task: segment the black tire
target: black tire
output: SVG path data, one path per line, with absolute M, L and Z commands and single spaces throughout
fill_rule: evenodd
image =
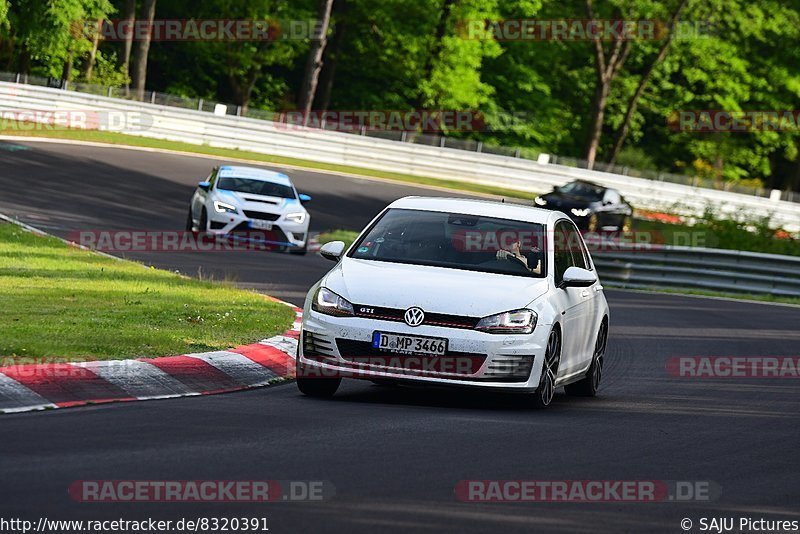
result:
M 194 230 L 194 225 L 193 221 L 191 208 L 190 208 L 187 216 L 186 227 L 187 228 L 185 228 L 187 232 L 193 232 Z
M 297 386 L 300 392 L 307 396 L 317 398 L 331 398 L 336 392 L 341 384 L 342 378 L 307 377 L 298 359 L 296 366 L 296 380 Z
M 592 362 L 585 377 L 581 381 L 565 386 L 565 393 L 570 396 L 591 397 L 597 396 L 601 381 L 604 361 L 604 355 L 607 343 L 608 329 L 607 321 L 604 319 L 601 324 L 595 346 Z
M 289 250 L 289 253 L 293 255 L 305 256 L 308 252 L 308 248 L 307 241 L 302 248 L 293 248 Z
M 543 409 L 548 407 L 552 402 L 556 388 L 555 382 L 561 356 L 561 342 L 560 331 L 554 327 L 549 336 L 540 381 L 537 389 L 533 396 L 533 407 L 537 409 Z
M 207 233 L 208 229 L 208 223 L 207 212 L 205 208 L 202 209 L 201 215 L 200 222 L 198 230 L 201 233 Z

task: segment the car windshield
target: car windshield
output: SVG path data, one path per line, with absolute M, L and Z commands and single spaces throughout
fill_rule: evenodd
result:
M 575 181 L 560 187 L 556 190 L 560 193 L 572 196 L 584 198 L 592 200 L 598 200 L 602 199 L 604 192 L 604 188 L 591 184 L 585 182 Z
M 441 267 L 482 272 L 533 277 L 544 277 L 546 273 L 544 246 L 544 226 L 540 224 L 464 214 L 401 209 L 390 209 L 374 224 L 366 234 L 352 249 L 349 256 L 358 259 Z
M 233 191 L 251 194 L 285 198 L 295 198 L 295 194 L 294 189 L 290 186 L 267 181 L 253 179 L 232 177 L 219 178 L 217 189 Z

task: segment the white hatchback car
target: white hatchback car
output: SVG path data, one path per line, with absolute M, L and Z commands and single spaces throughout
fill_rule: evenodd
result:
M 310 195 L 298 194 L 291 180 L 284 174 L 257 168 L 238 166 L 224 166 L 214 169 L 207 179 L 199 184 L 192 198 L 186 224 L 186 230 L 205 232 L 210 234 L 235 236 L 242 239 L 255 239 L 268 242 L 269 245 L 301 255 L 306 253 L 310 216 L 303 205 L 311 200 Z
M 365 379 L 377 382 L 410 382 L 437 385 L 470 386 L 495 390 L 531 393 L 536 407 L 550 405 L 556 388 L 563 386 L 570 395 L 595 396 L 600 386 L 610 313 L 589 252 L 575 224 L 563 213 L 519 205 L 475 200 L 411 197 L 393 202 L 369 224 L 345 254 L 344 242 L 327 243 L 320 254 L 339 263 L 310 290 L 305 301 L 301 338 L 297 356 L 297 383 L 301 392 L 313 396 L 333 396 L 343 377 Z

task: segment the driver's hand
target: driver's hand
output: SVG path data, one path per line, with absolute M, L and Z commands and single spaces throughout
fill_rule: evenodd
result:
M 496 255 L 496 259 L 499 260 L 504 260 L 508 259 L 508 257 L 512 255 L 512 253 L 508 251 L 504 250 L 498 250 Z

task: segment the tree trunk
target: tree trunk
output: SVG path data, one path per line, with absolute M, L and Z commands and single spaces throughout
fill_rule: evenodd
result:
M 654 59 L 648 66 L 643 75 L 631 100 L 629 101 L 624 119 L 616 138 L 609 160 L 611 164 L 615 163 L 623 147 L 629 132 L 631 122 L 638 106 L 638 104 L 656 68 L 665 58 L 674 36 L 674 28 L 680 18 L 682 12 L 688 4 L 688 0 L 681 0 L 672 15 L 669 23 L 667 36 L 658 53 Z
M 148 56 L 151 42 L 152 31 L 148 31 L 140 40 L 136 42 L 136 52 L 134 58 L 134 68 L 132 73 L 133 85 L 136 95 L 137 100 L 143 100 L 146 82 Z M 144 15 L 143 19 L 148 21 L 152 30 L 152 23 L 155 17 L 156 4 L 156 0 L 144 0 Z
M 63 66 L 61 80 L 69 81 L 71 77 L 73 58 L 73 51 L 70 49 L 68 52 L 68 54 Z
M 319 86 L 315 99 L 316 108 L 321 111 L 327 111 L 330 104 L 335 78 L 337 64 L 339 55 L 343 44 L 346 31 L 347 21 L 346 17 L 347 7 L 346 0 L 335 0 L 334 9 L 338 16 L 333 39 L 331 46 L 326 48 L 326 50 L 323 61 L 323 69 L 320 78 Z
M 602 136 L 604 115 L 612 83 L 623 65 L 630 51 L 630 40 L 615 39 L 608 55 L 598 35 L 593 40 L 597 83 L 593 99 L 585 153 L 587 168 L 593 170 Z M 586 0 L 588 18 L 592 21 L 596 20 L 593 8 L 592 0 Z M 621 19 L 621 14 L 617 13 L 616 19 Z
M 128 35 L 125 36 L 123 51 L 123 71 L 128 77 L 128 83 L 126 83 L 126 96 L 129 96 L 130 82 L 130 63 L 133 41 L 133 31 L 131 30 Z M 127 21 L 131 28 L 134 24 L 136 11 L 136 0 L 125 0 L 124 16 L 124 20 Z
M 99 45 L 99 41 L 100 29 L 104 21 L 100 20 L 98 22 L 98 30 L 94 32 L 92 44 L 92 48 L 90 52 L 88 63 L 85 75 L 86 82 L 88 83 L 92 80 L 94 66 Z
M 306 125 L 313 103 L 319 79 L 319 75 L 322 68 L 322 58 L 327 42 L 327 33 L 330 22 L 333 0 L 320 0 L 318 18 L 320 34 L 313 37 L 307 60 L 305 70 L 305 74 L 299 97 L 299 105 L 300 109 L 303 113 L 303 124 Z

